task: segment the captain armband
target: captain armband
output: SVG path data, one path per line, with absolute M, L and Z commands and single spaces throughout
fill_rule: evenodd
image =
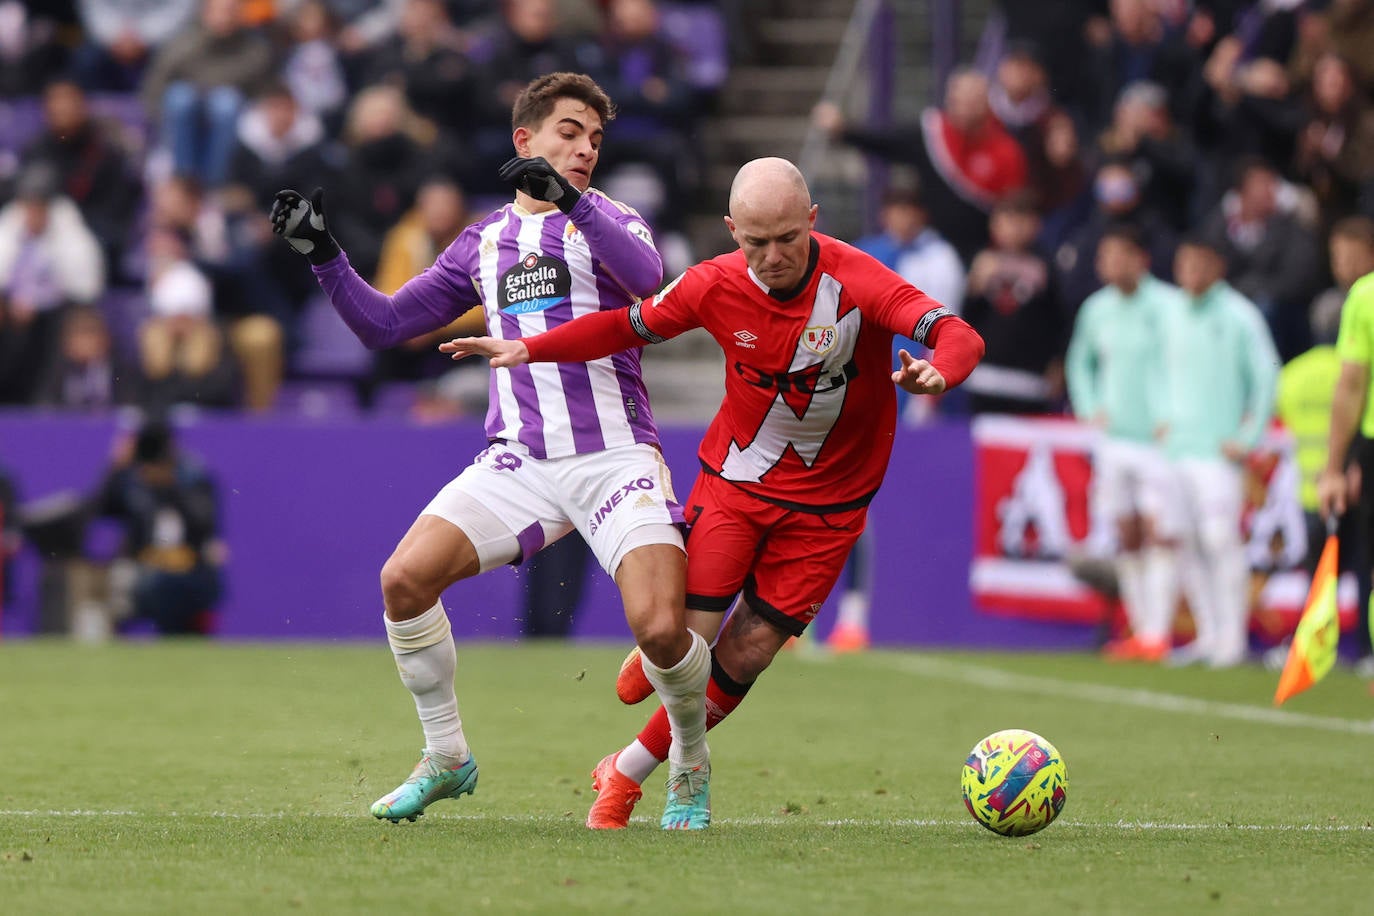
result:
M 651 331 L 644 322 L 642 316 L 642 301 L 631 304 L 628 311 L 631 326 L 638 335 L 649 343 L 653 344 L 662 343 L 668 339 Z
M 921 344 L 926 345 L 926 336 L 935 323 L 941 318 L 955 315 L 954 311 L 946 307 L 941 306 L 924 314 L 917 324 L 912 335 L 912 339 Z

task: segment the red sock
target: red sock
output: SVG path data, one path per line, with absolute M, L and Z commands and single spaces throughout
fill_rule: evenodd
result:
M 708 684 L 706 694 L 707 726 L 708 731 L 732 712 L 745 698 L 748 685 L 730 685 L 734 687 L 744 686 L 743 692 L 726 693 L 717 682 L 717 673 L 714 669 Z M 661 705 L 636 738 L 659 761 L 667 760 L 671 737 L 669 721 L 665 710 Z

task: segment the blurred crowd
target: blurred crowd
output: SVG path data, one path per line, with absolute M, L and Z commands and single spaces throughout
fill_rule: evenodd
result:
M 1094 263 L 1098 244 L 1111 226 L 1136 226 L 1148 249 L 1152 275 L 1172 282 L 1175 248 L 1186 235 L 1199 234 L 1224 253 L 1229 283 L 1259 307 L 1285 362 L 1335 333 L 1343 290 L 1330 265 L 1331 233 L 1345 219 L 1374 213 L 1374 0 L 1049 0 L 1027 4 L 1006 0 L 983 37 L 978 65 L 957 70 L 945 83 L 943 98 L 912 123 L 857 124 L 834 104 L 817 105 L 812 121 L 837 141 L 897 165 L 895 186 L 884 199 L 878 235 L 860 242 L 921 287 L 962 311 L 988 341 L 986 362 L 965 387 L 969 398 L 943 408 L 1048 413 L 1064 406 L 1062 360 L 1078 308 L 1103 282 Z
M 305 261 L 271 236 L 267 214 L 276 190 L 327 188 L 333 230 L 361 274 L 389 293 L 429 265 L 463 227 L 510 199 L 496 172 L 511 155 L 509 113 L 515 93 L 534 76 L 563 68 L 593 74 L 619 106 L 615 143 L 602 158 L 596 185 L 644 212 L 665 247 L 679 238 L 699 169 L 684 141 L 719 89 L 726 57 L 720 11 L 712 2 L 639 0 L 249 0 L 0 0 L 0 404 L 88 410 L 131 404 L 155 414 L 175 405 L 266 410 L 279 406 L 294 379 L 345 379 L 365 407 L 390 386 L 428 382 L 437 410 L 463 411 L 466 386 L 439 383 L 450 364 L 422 341 L 374 356 L 318 330 L 335 328 Z

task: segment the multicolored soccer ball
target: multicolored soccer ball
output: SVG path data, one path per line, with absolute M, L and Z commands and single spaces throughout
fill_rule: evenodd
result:
M 975 746 L 962 767 L 961 786 L 965 805 L 976 821 L 991 831 L 1006 836 L 1025 836 L 1043 829 L 1056 819 L 1065 804 L 1068 781 L 1065 763 L 1055 747 L 1039 735 L 1021 729 L 1008 729 L 989 735 Z

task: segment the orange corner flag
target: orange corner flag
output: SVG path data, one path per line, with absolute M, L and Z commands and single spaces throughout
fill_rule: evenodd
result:
M 1274 698 L 1275 705 L 1280 705 L 1290 697 L 1309 688 L 1326 675 L 1335 664 L 1339 634 L 1339 624 L 1337 606 L 1337 566 L 1338 538 L 1331 534 L 1326 541 L 1312 580 L 1304 609 L 1293 638 Z

